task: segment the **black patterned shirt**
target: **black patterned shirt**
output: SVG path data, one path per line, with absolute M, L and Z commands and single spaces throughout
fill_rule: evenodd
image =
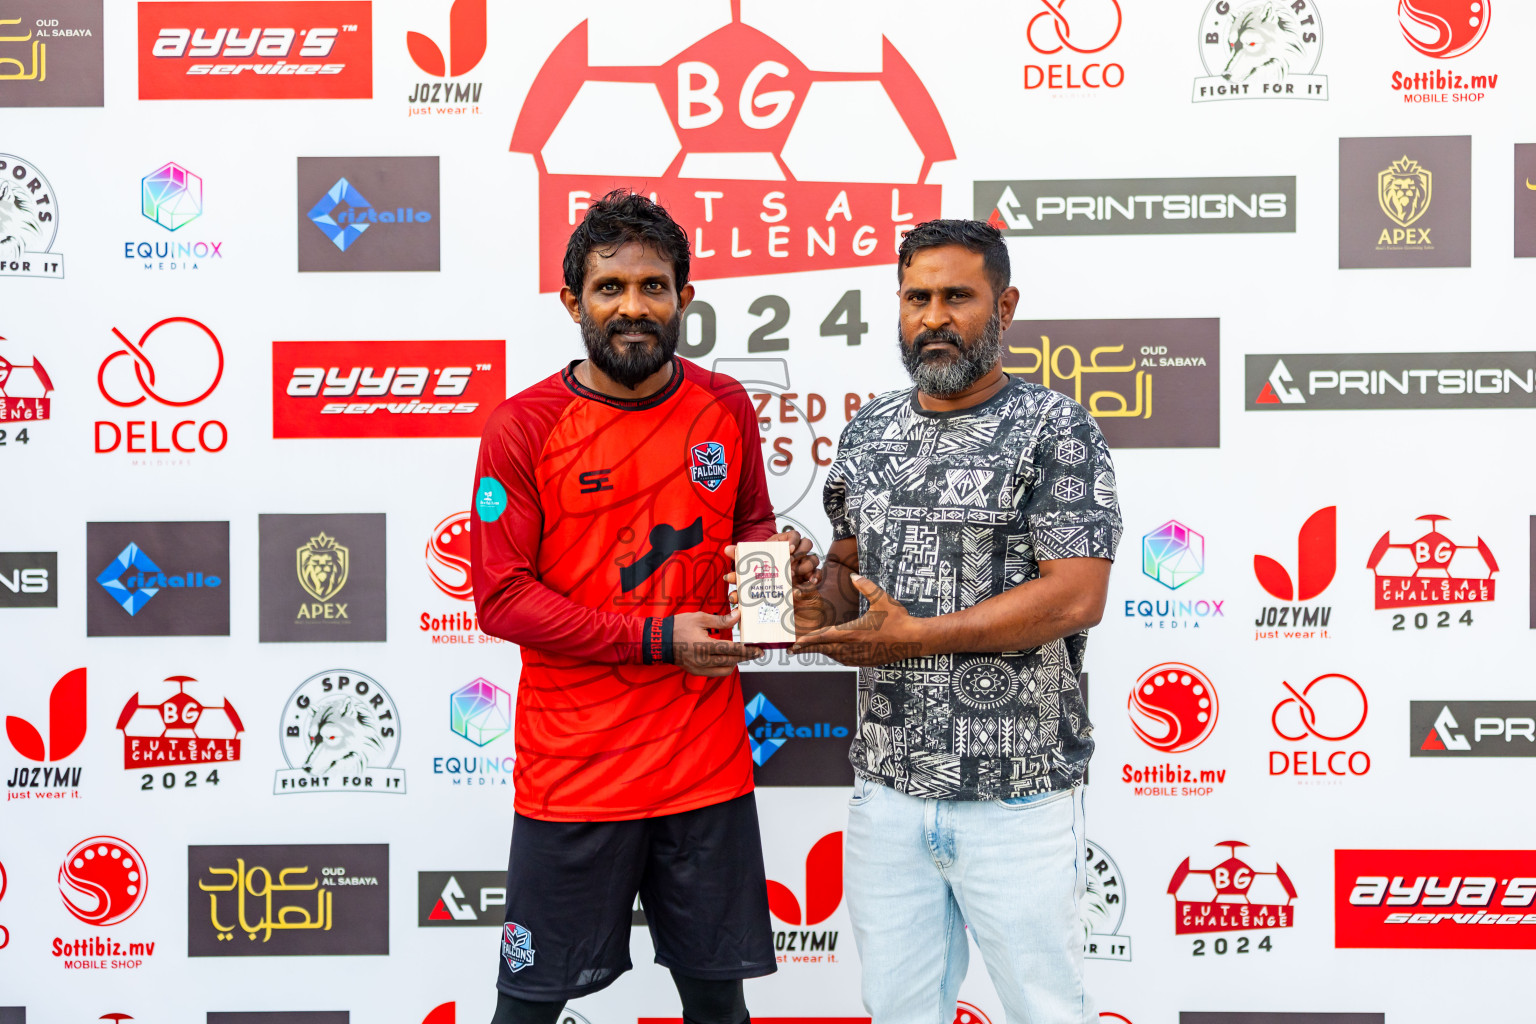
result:
M 916 616 L 936 616 L 965 609 L 1039 576 L 1038 560 L 1078 557 L 1113 558 L 1122 531 L 1112 459 L 1099 428 L 1082 406 L 1061 394 L 1012 376 L 1001 392 L 978 406 L 948 413 L 921 409 L 915 388 L 885 394 L 864 406 L 844 430 L 824 488 L 824 504 L 837 538 L 856 537 L 860 571 Z M 956 800 L 1007 798 L 1072 787 L 1083 779 L 1094 745 L 1079 682 L 1087 636 L 1085 631 L 1031 649 L 997 653 L 956 653 L 913 658 L 859 671 L 858 728 L 849 756 L 858 775 L 914 796 Z

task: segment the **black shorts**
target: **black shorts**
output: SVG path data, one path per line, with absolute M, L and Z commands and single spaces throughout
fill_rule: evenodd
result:
M 594 822 L 549 822 L 516 815 L 512 835 L 498 982 L 499 991 L 522 999 L 545 1001 L 572 999 L 602 989 L 632 967 L 629 950 L 635 896 L 638 892 L 655 948 L 655 962 L 690 978 L 731 980 L 765 976 L 776 970 L 758 821 L 752 793 L 716 805 L 648 819 Z

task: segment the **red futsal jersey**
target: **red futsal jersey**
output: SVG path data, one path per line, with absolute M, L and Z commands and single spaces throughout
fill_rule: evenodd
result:
M 739 676 L 697 677 L 668 662 L 674 613 L 728 611 L 725 544 L 766 538 L 775 532 L 754 409 L 739 383 L 677 358 L 672 379 L 658 394 L 637 402 L 615 399 L 582 386 L 571 366 L 500 404 L 485 425 L 479 457 L 471 558 L 477 610 L 482 631 L 520 644 L 523 664 L 516 717 L 515 807 L 523 816 L 552 821 L 626 820 L 672 814 L 725 801 L 752 791 L 753 779 Z

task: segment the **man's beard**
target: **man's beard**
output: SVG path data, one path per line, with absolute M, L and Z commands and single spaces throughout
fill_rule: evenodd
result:
M 999 315 L 995 310 L 979 337 L 968 344 L 952 329 L 920 332 L 909 345 L 898 335 L 903 364 L 916 385 L 922 392 L 938 398 L 949 398 L 961 393 L 992 370 L 1000 357 L 1002 329 Z M 924 343 L 945 340 L 956 347 L 957 355 L 926 359 L 922 358 Z
M 670 363 L 675 353 L 681 330 L 681 312 L 665 323 L 649 320 L 633 320 L 621 317 L 612 318 L 604 325 L 600 325 L 582 308 L 580 324 L 582 335 L 589 358 L 596 367 L 621 386 L 632 389 Z M 625 344 L 619 347 L 612 341 L 613 335 L 622 333 L 651 333 L 656 339 L 655 344 Z

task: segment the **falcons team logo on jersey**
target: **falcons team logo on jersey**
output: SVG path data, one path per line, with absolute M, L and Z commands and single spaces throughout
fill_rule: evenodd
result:
M 713 493 L 726 481 L 728 474 L 728 466 L 723 445 L 718 442 L 707 442 L 692 447 L 691 452 L 692 459 L 691 477 L 694 483 L 700 484 Z

